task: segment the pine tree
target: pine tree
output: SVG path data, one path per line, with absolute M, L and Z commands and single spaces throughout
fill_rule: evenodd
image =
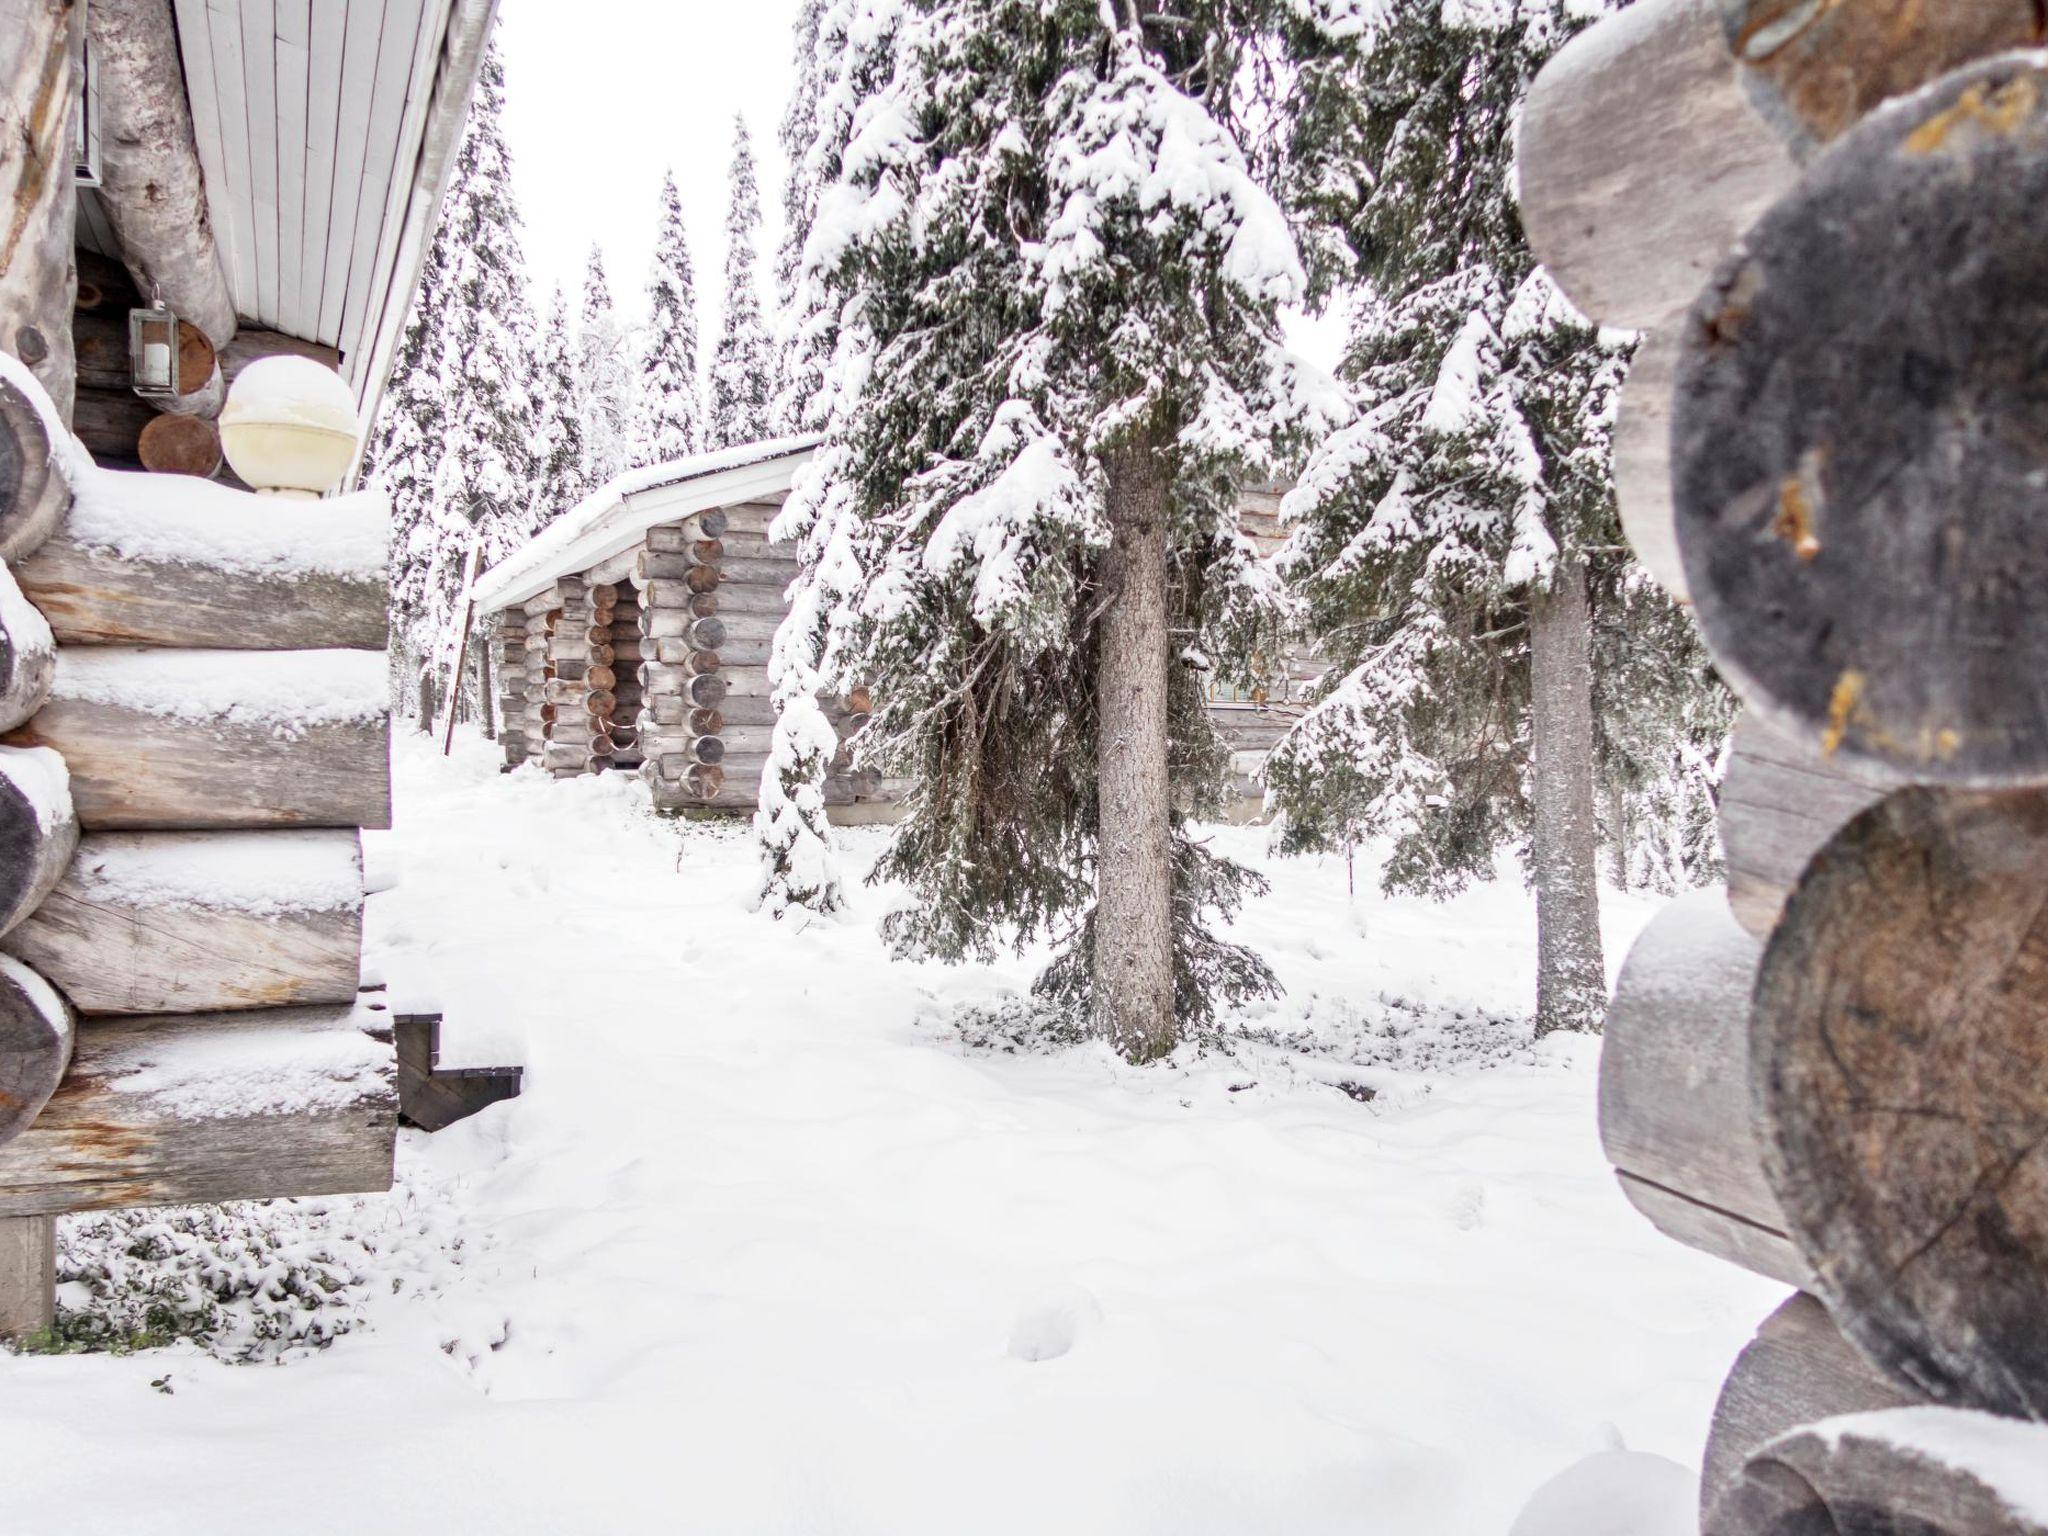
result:
M 453 662 L 455 608 L 472 543 L 485 566 L 511 551 L 533 532 L 535 404 L 529 392 L 533 339 L 517 210 L 501 123 L 505 81 L 495 47 L 486 57 L 390 395 L 381 417 L 376 469 L 394 502 L 393 623 L 400 652 L 442 668 Z
M 587 264 L 575 343 L 575 378 L 584 456 L 584 477 L 593 488 L 635 466 L 638 450 L 632 339 L 615 311 L 600 250 L 593 244 Z
M 658 463 L 683 458 L 698 451 L 701 443 L 698 373 L 698 335 L 693 271 L 673 172 L 665 174 L 661 194 L 661 213 L 649 285 L 650 327 L 641 365 L 639 426 L 636 435 L 641 463 Z
M 899 15 L 891 82 L 859 106 L 805 252 L 821 291 L 806 307 L 835 316 L 830 435 L 786 515 L 806 528 L 803 581 L 826 592 L 825 680 L 872 682 L 877 710 L 861 740 L 865 759 L 920 783 L 875 875 L 908 883 L 919 899 L 886 924 L 898 951 L 956 959 L 1047 934 L 1063 945 L 1040 990 L 1085 1011 L 1099 1032 L 1135 1060 L 1157 1057 L 1223 1000 L 1270 993 L 1271 971 L 1207 926 L 1259 884 L 1192 836 L 1189 822 L 1219 805 L 1225 757 L 1204 707 L 1210 677 L 1247 675 L 1282 598 L 1237 525 L 1237 487 L 1344 412 L 1334 385 L 1284 352 L 1278 312 L 1309 288 L 1283 213 L 1249 168 L 1239 128 L 1267 116 L 1290 49 L 1334 46 L 1339 30 L 1294 1 L 1174 8 L 1067 0 L 931 0 Z
M 1643 644 L 1646 623 L 1669 645 L 1685 641 L 1685 622 L 1646 584 L 1625 557 L 1611 481 L 1609 429 L 1628 350 L 1572 312 L 1529 255 L 1511 190 L 1514 119 L 1538 68 L 1595 6 L 1579 0 L 1506 0 L 1488 5 L 1393 0 L 1363 36 L 1346 144 L 1356 157 L 1356 202 L 1344 223 L 1365 277 L 1345 370 L 1360 394 L 1361 419 L 1322 447 L 1284 510 L 1301 521 L 1286 557 L 1331 665 L 1316 707 L 1272 755 L 1266 779 L 1286 820 L 1283 848 L 1332 847 L 1374 835 L 1391 837 L 1390 886 L 1442 894 L 1491 875 L 1500 848 L 1524 841 L 1539 908 L 1538 1030 L 1596 1029 L 1606 1001 L 1598 910 L 1598 795 L 1602 767 L 1645 766 L 1717 714 L 1718 687 L 1694 646 L 1673 653 L 1669 694 L 1598 723 L 1595 678 Z
M 734 152 L 731 171 L 722 323 L 710 370 L 705 446 L 715 448 L 764 440 L 771 435 L 770 407 L 775 367 L 773 343 L 761 310 L 756 254 L 761 214 L 751 144 L 743 117 L 736 116 Z
M 819 144 L 821 100 L 838 61 L 844 58 L 844 36 L 827 36 L 828 0 L 803 0 L 793 29 L 795 78 L 779 133 L 788 172 L 783 191 L 783 223 L 774 270 L 777 321 L 774 385 L 769 418 L 776 433 L 792 434 L 809 429 L 818 392 L 821 359 L 804 336 L 802 255 L 805 240 L 815 221 L 820 182 L 813 158 Z
M 537 344 L 534 380 L 536 408 L 536 519 L 542 526 L 583 498 L 594 486 L 590 478 L 579 389 L 575 338 L 572 332 L 566 296 L 558 286 L 554 291 Z

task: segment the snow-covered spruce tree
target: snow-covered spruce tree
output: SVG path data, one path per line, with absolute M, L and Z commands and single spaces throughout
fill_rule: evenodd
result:
M 529 390 L 533 339 L 517 210 L 500 122 L 504 91 L 502 67 L 494 47 L 486 59 L 454 168 L 443 213 L 379 427 L 375 471 L 394 499 L 392 622 L 400 653 L 444 671 L 454 659 L 455 611 L 469 549 L 476 542 L 482 565 L 502 557 L 532 533 L 534 406 Z
M 535 498 L 536 521 L 542 526 L 584 497 L 593 488 L 585 445 L 581 402 L 578 393 L 576 343 L 565 295 L 558 286 L 554 292 L 536 346 L 534 385 L 536 417 L 535 448 L 537 463 Z
M 575 380 L 586 480 L 594 487 L 635 466 L 640 459 L 632 338 L 616 311 L 599 249 L 593 244 L 586 269 L 575 341 Z
M 772 436 L 770 407 L 776 368 L 774 344 L 761 308 L 756 252 L 761 216 L 753 153 L 744 118 L 736 115 L 734 150 L 730 178 L 722 320 L 709 374 L 705 447 L 716 448 L 758 441 Z
M 769 416 L 774 432 L 789 435 L 806 429 L 820 385 L 821 358 L 801 335 L 802 255 L 805 239 L 815 219 L 819 185 L 812 155 L 818 143 L 821 100 L 843 54 L 843 36 L 826 37 L 827 0 L 803 0 L 793 27 L 793 54 L 796 76 L 779 130 L 788 171 L 783 190 L 783 226 L 775 257 L 774 282 L 776 305 L 775 364 Z M 844 9 L 836 0 L 828 8 Z
M 1649 641 L 1643 626 L 1658 614 L 1658 643 L 1673 644 L 1685 628 L 1625 555 L 1610 474 L 1610 426 L 1628 348 L 1596 332 L 1564 302 L 1528 253 L 1511 190 L 1514 118 L 1536 72 L 1598 0 L 1391 0 L 1363 36 L 1351 137 L 1362 195 L 1347 228 L 1364 272 L 1346 370 L 1361 395 L 1361 419 L 1323 445 L 1285 510 L 1300 523 L 1285 557 L 1331 665 L 1315 708 L 1271 756 L 1266 780 L 1286 819 L 1281 845 L 1294 850 L 1390 836 L 1389 885 L 1441 894 L 1491 874 L 1498 849 L 1523 840 L 1539 904 L 1538 1030 L 1597 1029 L 1606 997 L 1598 911 L 1598 777 L 1606 752 L 1594 707 L 1596 670 Z M 1668 670 L 1671 691 L 1630 707 L 1628 758 L 1642 764 L 1658 731 L 1692 732 L 1714 712 L 1718 686 L 1694 647 Z
M 650 326 L 641 362 L 638 438 L 642 463 L 657 463 L 682 458 L 698 451 L 701 441 L 697 318 L 693 271 L 673 172 L 665 174 L 661 194 L 661 212 L 649 286 Z
M 861 740 L 863 759 L 919 781 L 876 877 L 906 881 L 919 900 L 887 923 L 898 950 L 956 959 L 1048 933 L 1064 945 L 1039 988 L 1086 1010 L 1098 1031 L 1135 1060 L 1158 1057 L 1220 1000 L 1271 992 L 1268 968 L 1206 926 L 1258 884 L 1191 836 L 1188 823 L 1218 806 L 1225 760 L 1204 707 L 1210 677 L 1245 673 L 1283 598 L 1238 528 L 1236 487 L 1345 410 L 1334 385 L 1284 352 L 1278 311 L 1304 294 L 1305 278 L 1282 211 L 1251 174 L 1236 131 L 1284 69 L 1252 68 L 1293 46 L 1329 46 L 1333 33 L 1299 3 L 1105 7 L 1092 0 L 930 0 L 902 12 L 893 80 L 857 109 L 837 179 L 822 191 L 805 265 L 838 319 L 829 441 L 791 500 L 813 527 L 805 548 L 806 579 L 836 581 L 816 552 L 844 545 L 856 587 L 825 656 L 828 682 L 871 681 L 877 710 Z

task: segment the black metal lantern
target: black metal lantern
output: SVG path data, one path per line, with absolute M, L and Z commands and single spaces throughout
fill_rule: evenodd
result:
M 151 401 L 171 401 L 180 394 L 179 361 L 180 343 L 178 318 L 157 297 L 148 307 L 131 309 L 129 319 L 131 387 L 138 396 Z

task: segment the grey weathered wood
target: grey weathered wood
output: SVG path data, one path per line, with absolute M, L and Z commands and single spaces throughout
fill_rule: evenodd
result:
M 223 568 L 200 543 L 178 558 L 131 559 L 98 542 L 83 542 L 66 526 L 17 567 L 24 589 L 66 644 L 141 644 L 180 647 L 270 650 L 341 648 L 383 649 L 387 638 L 387 584 L 382 571 L 335 572 Z M 280 553 L 286 552 L 300 514 L 295 507 L 276 512 Z M 343 516 L 369 516 L 353 507 Z
M 1816 1270 L 1816 1287 L 1845 1333 L 1882 1371 L 1940 1401 L 2024 1415 L 2048 1416 L 2048 1167 L 2038 1155 L 2048 1136 L 2048 818 L 2048 791 L 1985 793 L 1914 788 L 1898 791 L 1842 829 L 1807 868 L 1768 947 L 1755 990 L 1749 1069 L 1765 1169 L 1791 1233 Z
M 1718 822 L 1726 862 L 1729 902 L 1738 922 L 1758 940 L 1767 939 L 1775 927 L 1789 893 L 1813 856 L 1837 830 L 1894 786 L 1867 765 L 1854 766 L 1825 757 L 1818 748 L 1802 738 L 1784 736 L 1747 711 L 1738 721 L 1718 802 Z
M 2018 1423 L 1935 1408 L 1901 1408 L 1854 1416 L 1786 1434 L 1753 1456 L 1714 1507 L 1703 1536 L 2048 1536 L 2038 1497 L 2038 1466 L 2048 1458 L 2048 1425 Z M 2004 1473 L 2018 1477 L 2021 1486 L 2006 1488 Z
M 55 643 L 45 617 L 28 604 L 9 569 L 0 564 L 0 730 L 11 729 L 33 714 L 47 697 L 55 669 Z
M 32 1127 L 0 1151 L 0 1216 L 383 1190 L 390 1186 L 397 1107 L 387 1023 L 381 1042 L 366 1033 L 364 1011 L 346 1006 L 103 1021 L 80 1031 L 71 1070 Z
M 54 1217 L 33 1216 L 0 1219 L 0 1339 L 22 1339 L 48 1328 L 55 1322 L 55 1246 Z
M 1736 924 L 1721 893 L 1702 890 L 1674 901 L 1646 929 L 1625 962 L 1607 1018 L 1599 1087 L 1601 1140 L 1633 1204 L 1670 1237 L 1796 1287 L 1811 1280 L 1805 1260 L 1791 1242 L 1779 1203 L 1763 1171 L 1761 1148 L 1751 1124 L 1747 1046 L 1750 995 L 1760 958 L 1760 946 Z
M 675 523 L 649 528 L 645 540 L 646 549 L 658 553 L 685 552 L 694 544 L 707 539 L 718 539 L 724 534 L 729 524 L 728 513 L 722 509 L 707 509 Z
M 71 110 L 85 31 L 84 5 L 73 0 L 0 0 L 0 169 L 0 350 L 24 362 L 55 405 L 60 420 L 70 421 L 75 381 L 71 324 L 77 283 L 72 258 L 76 206 Z
M 728 556 L 720 560 L 715 567 L 719 575 L 721 592 L 727 586 L 753 584 L 785 589 L 798 573 L 798 565 L 794 558 L 748 558 Z
M 0 561 L 14 563 L 37 548 L 58 526 L 72 499 L 70 484 L 54 456 L 60 446 L 53 444 L 42 414 L 28 395 L 9 380 L 0 379 Z
M 2048 70 L 2031 54 L 1975 67 L 1866 120 L 1815 161 L 1798 188 L 1763 218 L 1693 311 L 1679 368 L 1672 440 L 1678 535 L 1694 607 L 1721 671 L 1772 724 L 1816 741 L 1827 756 L 1879 764 L 1922 780 L 1983 787 L 2038 780 L 2048 769 L 2048 693 L 2020 682 L 2048 668 L 2048 548 L 2037 531 L 2048 464 L 2048 426 L 2038 405 L 2038 337 L 2048 313 Z
M 51 980 L 86 1015 L 182 1013 L 349 1002 L 359 988 L 362 932 L 361 862 L 355 833 L 337 830 L 302 832 L 156 832 L 89 835 L 81 841 L 69 870 L 44 902 L 6 936 L 3 947 Z M 196 861 L 233 859 L 218 885 L 195 897 L 125 884 L 121 872 L 139 859 Z M 325 872 L 336 888 L 309 898 L 293 881 L 311 863 Z
M 27 1132 L 63 1078 L 73 1054 L 76 1025 L 71 1007 L 44 976 L 17 960 L 0 955 L 0 1146 Z
M 1680 326 L 1674 322 L 1660 327 L 1640 340 L 1621 393 L 1613 436 L 1613 473 L 1624 533 L 1639 562 L 1665 591 L 1680 602 L 1690 601 L 1676 541 L 1671 480 L 1670 433 L 1672 396 L 1680 344 Z
M 1638 329 L 1655 328 L 1689 304 L 1735 240 L 1797 177 L 1792 154 L 1750 103 L 1739 82 L 1715 0 L 1640 0 L 1572 40 L 1542 69 L 1523 113 L 1519 156 L 1521 213 L 1534 253 L 1578 308 L 1603 323 Z
M 61 759 L 48 752 L 0 747 L 0 936 L 8 933 L 44 902 L 69 867 L 79 836 L 76 814 L 65 783 Z
M 1701 1480 L 1701 1514 L 1707 1516 L 1721 1492 L 1736 1479 L 1744 1465 L 1770 1442 L 1809 1423 L 1826 1418 L 1922 1404 L 1924 1399 L 1895 1385 L 1873 1370 L 1842 1336 L 1819 1300 L 1801 1293 L 1786 1301 L 1766 1320 L 1735 1362 L 1715 1407 Z

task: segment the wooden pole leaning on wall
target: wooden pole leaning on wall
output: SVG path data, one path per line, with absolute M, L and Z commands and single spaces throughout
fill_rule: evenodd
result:
M 1798 188 L 1760 221 L 1691 313 L 1679 366 L 1672 435 L 1677 534 L 1695 611 L 1724 676 L 1776 726 L 1816 743 L 1826 755 L 1925 781 L 1980 786 L 2037 781 L 2048 769 L 2048 694 L 2015 681 L 2048 670 L 2048 544 L 2039 537 L 2048 427 L 2039 405 L 2039 341 L 2048 313 L 2048 70 L 2037 55 L 2017 55 L 1965 70 L 1868 118 L 1814 162 Z
M 2048 791 L 1973 792 L 1917 788 L 1898 791 L 1842 829 L 1814 860 L 1787 905 L 1756 982 L 1749 1069 L 1766 1174 L 1791 1234 L 1815 1268 L 1815 1286 L 1846 1335 L 1884 1373 L 1940 1402 L 2035 1418 L 2048 1417 L 2048 1162 L 2038 1155 L 2048 1140 Z

